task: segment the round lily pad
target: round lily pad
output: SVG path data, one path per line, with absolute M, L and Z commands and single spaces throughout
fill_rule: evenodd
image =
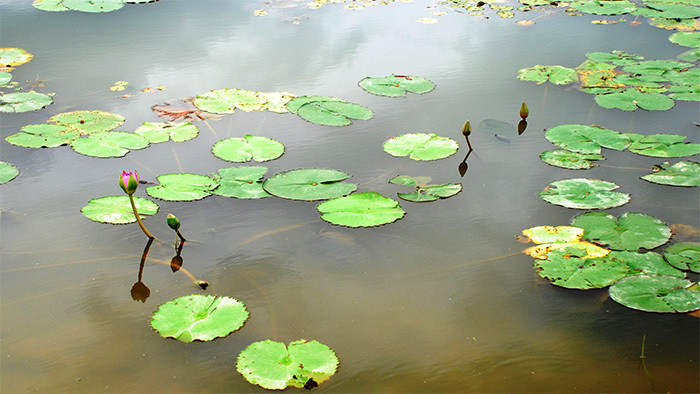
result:
M 684 272 L 669 264 L 660 254 L 652 252 L 640 253 L 629 251 L 613 251 L 607 256 L 611 261 L 620 262 L 626 264 L 629 270 L 628 275 L 647 274 L 655 274 L 666 275 L 683 278 L 687 275 Z
M 220 296 L 192 294 L 174 299 L 159 306 L 152 316 L 150 324 L 162 337 L 170 337 L 188 343 L 195 340 L 204 341 L 209 341 L 219 337 L 224 337 L 242 327 L 249 315 L 243 303 L 232 298 Z
M 692 5 L 676 4 L 672 4 L 671 2 L 655 1 L 648 1 L 643 4 L 647 7 L 639 7 L 634 13 L 635 15 L 639 15 L 650 18 L 677 19 L 692 19 L 700 16 L 700 9 L 698 9 L 697 4 Z
M 628 148 L 629 151 L 645 156 L 660 157 L 678 157 L 691 156 L 700 153 L 700 144 L 694 143 L 685 143 L 686 136 L 667 134 L 655 134 L 641 137 L 635 140 Z
M 700 101 L 700 84 L 691 86 L 679 85 L 674 85 L 669 87 L 669 91 L 672 92 L 669 96 L 675 100 L 688 101 Z
M 438 136 L 433 133 L 417 133 L 415 134 L 406 134 L 388 139 L 383 145 L 383 150 L 393 156 L 398 157 L 409 156 L 409 158 L 416 160 L 425 161 L 442 159 L 450 156 L 456 153 L 459 147 L 458 143 L 450 138 Z
M 547 130 L 545 134 L 545 138 L 561 148 L 571 151 L 583 154 L 601 154 L 601 147 L 617 150 L 623 150 L 629 146 L 630 142 L 629 137 L 616 131 L 596 126 L 591 126 L 579 124 L 567 124 L 555 126 Z
M 604 156 L 597 154 L 585 154 L 563 150 L 550 150 L 542 153 L 540 157 L 544 162 L 553 166 L 570 169 L 588 169 L 597 165 L 591 161 L 593 160 L 602 160 Z
M 124 123 L 125 119 L 120 115 L 98 110 L 89 111 L 85 110 L 61 113 L 53 116 L 47 121 L 62 125 L 67 125 L 78 131 L 84 135 L 96 132 L 108 131 L 114 129 Z
M 642 61 L 636 64 L 628 65 L 623 67 L 623 71 L 635 75 L 662 75 L 668 72 L 674 71 L 678 71 L 689 68 L 694 66 L 694 64 L 672 60 L 645 60 L 647 61 Z
M 671 231 L 666 224 L 655 218 L 641 213 L 626 213 L 617 218 L 605 212 L 588 212 L 577 216 L 572 221 L 572 225 L 584 229 L 584 239 L 598 242 L 612 249 L 636 251 L 641 248 L 653 249 L 667 242 L 671 235 Z
M 285 149 L 283 144 L 276 140 L 265 137 L 246 134 L 243 138 L 239 138 L 233 137 L 219 141 L 212 148 L 212 153 L 217 157 L 223 160 L 234 162 L 245 162 L 251 160 L 262 162 L 272 160 L 278 158 L 283 154 Z
M 689 47 L 700 48 L 700 32 L 679 32 L 672 34 L 669 38 L 670 41 L 679 45 L 685 46 Z
M 637 9 L 636 5 L 630 1 L 626 0 L 579 0 L 571 3 L 570 7 L 575 10 L 581 12 L 598 15 L 614 15 L 631 13 Z
M 48 124 L 43 124 L 27 125 L 23 126 L 21 132 L 9 136 L 5 139 L 9 143 L 18 146 L 34 148 L 55 147 L 68 144 L 80 137 L 80 133 L 67 126 Z
M 249 382 L 271 390 L 282 390 L 291 387 L 311 389 L 326 381 L 336 372 L 339 362 L 334 352 L 326 345 L 316 341 L 299 340 L 290 343 L 288 347 L 283 343 L 269 340 L 254 342 L 240 353 L 237 360 L 237 370 Z
M 213 190 L 219 185 L 214 179 L 207 176 L 188 173 L 178 173 L 176 174 L 168 174 L 160 175 L 156 178 L 160 184 L 156 186 L 151 186 L 146 188 L 147 194 L 153 197 L 169 201 L 192 201 L 201 199 L 211 195 Z
M 630 200 L 629 194 L 614 192 L 619 186 L 613 183 L 595 179 L 575 178 L 552 182 L 546 189 L 539 193 L 540 197 L 544 200 L 553 204 L 576 209 L 606 209 L 623 205 Z
M 585 250 L 573 248 L 564 248 L 566 249 L 553 250 L 549 252 L 545 260 L 536 260 L 534 267 L 540 277 L 550 280 L 555 285 L 567 288 L 578 289 L 589 289 L 606 287 L 627 276 L 629 272 L 627 265 L 623 263 L 611 262 L 608 257 L 592 258 L 585 258 Z
M 655 172 L 640 178 L 650 182 L 667 185 L 695 187 L 700 186 L 700 163 L 689 161 L 681 161 L 672 165 L 668 161 L 659 165 L 654 165 Z
M 71 10 L 94 13 L 105 12 L 109 12 L 117 10 L 124 6 L 124 0 L 63 0 L 61 4 Z
M 33 58 L 33 55 L 29 53 L 23 49 L 15 47 L 5 47 L 0 49 L 0 66 L 5 67 L 12 67 L 27 63 Z
M 630 308 L 650 312 L 684 313 L 700 309 L 700 292 L 697 284 L 688 280 L 664 275 L 649 275 L 641 274 L 627 277 L 620 280 L 610 287 L 609 292 L 611 298 L 617 302 Z
M 9 113 L 16 113 L 27 112 L 37 110 L 53 103 L 53 98 L 50 96 L 42 93 L 32 92 L 17 92 L 15 93 L 11 93 L 0 95 L 0 112 Z
M 435 86 L 433 82 L 421 77 L 404 75 L 393 75 L 385 77 L 366 77 L 359 82 L 359 86 L 370 93 L 382 96 L 393 97 L 398 97 L 405 96 L 407 91 L 414 93 L 421 94 L 429 92 L 433 90 Z
M 679 269 L 687 271 L 688 270 L 696 273 L 700 273 L 700 243 L 688 242 L 683 243 L 677 243 L 669 246 L 666 249 L 663 256 L 666 261 L 673 266 Z
M 91 220 L 104 223 L 115 224 L 123 224 L 137 222 L 128 196 L 124 196 L 111 196 L 96 198 L 89 201 L 88 204 L 81 209 L 81 213 L 86 217 Z M 138 197 L 134 197 L 136 207 L 140 216 L 147 215 L 153 215 L 157 213 L 159 208 L 156 203 L 145 198 Z
M 0 71 L 0 85 L 4 85 L 11 81 L 12 79 L 12 74 L 8 72 L 2 71 Z
M 297 109 L 295 113 L 305 120 L 313 123 L 330 126 L 344 126 L 352 123 L 350 119 L 368 120 L 373 117 L 373 112 L 369 109 L 358 104 L 336 100 L 320 100 L 316 101 L 312 100 L 301 106 Z M 292 99 L 291 103 L 298 99 Z
M 608 53 L 606 52 L 591 52 L 585 55 L 590 60 L 597 62 L 611 63 L 617 66 L 636 64 L 640 61 L 644 59 L 644 57 L 636 54 L 633 54 L 617 50 Z
M 195 138 L 198 134 L 198 128 L 191 123 L 173 123 L 167 122 L 163 123 L 153 122 L 145 122 L 133 132 L 142 136 L 150 141 L 150 143 L 158 143 L 165 142 L 171 139 L 175 142 L 183 142 Z
M 347 196 L 335 198 L 324 202 L 318 205 L 317 209 L 321 214 L 322 219 L 333 224 L 350 227 L 371 227 L 394 222 L 404 216 L 405 212 L 398 203 L 392 199 L 375 192 L 363 192 L 351 194 Z
M 344 172 L 330 169 L 315 169 L 299 169 L 282 172 L 271 177 L 263 183 L 264 190 L 275 196 L 288 199 L 297 200 L 313 201 L 333 198 L 346 195 L 356 190 L 357 186 L 355 183 L 344 182 L 350 175 Z
M 244 167 L 233 167 L 220 169 L 217 174 L 211 176 L 220 184 L 213 192 L 213 194 L 244 199 L 257 199 L 271 196 L 263 188 L 262 178 L 267 171 L 267 167 L 251 166 Z
M 74 139 L 71 143 L 71 147 L 77 152 L 84 155 L 103 158 L 112 157 L 121 157 L 127 154 L 131 150 L 136 150 L 145 148 L 149 146 L 148 140 L 140 135 L 127 132 L 117 131 L 104 131 L 90 134 L 86 137 Z
M 62 4 L 64 0 L 35 0 L 32 2 L 32 6 L 38 9 L 45 11 L 58 12 L 71 10 Z
M 4 161 L 0 161 L 0 184 L 6 183 L 10 181 L 15 178 L 19 174 L 19 170 L 15 166 L 10 163 Z
M 289 112 L 286 106 L 288 102 L 297 96 L 291 93 L 287 92 L 257 92 L 257 96 L 258 95 L 266 100 L 266 103 L 263 109 L 273 112 L 278 113 L 285 113 Z
M 237 108 L 245 111 L 250 111 L 263 109 L 264 105 L 267 103 L 267 99 L 256 94 L 256 92 L 240 89 L 220 89 L 218 90 L 213 90 L 197 97 L 193 102 L 196 107 L 204 111 L 217 114 L 232 114 Z
M 415 191 L 411 193 L 396 193 L 399 197 L 405 200 L 415 202 L 423 202 L 434 201 L 443 198 L 447 198 L 455 195 L 462 190 L 462 185 L 458 183 L 456 184 L 447 184 L 435 185 L 423 184 L 419 182 L 414 178 L 409 176 L 402 175 L 389 179 L 389 183 L 414 187 Z
M 661 111 L 671 109 L 674 105 L 674 99 L 659 93 L 649 92 L 643 92 L 633 89 L 626 89 L 619 92 L 601 94 L 597 94 L 594 99 L 600 106 L 611 109 L 613 108 L 620 109 L 624 111 L 632 111 L 638 108 L 646 110 L 657 110 Z
M 578 76 L 576 70 L 558 65 L 553 66 L 538 65 L 528 68 L 519 70 L 517 78 L 521 80 L 538 82 L 538 85 L 547 81 L 557 85 L 566 85 L 578 81 Z

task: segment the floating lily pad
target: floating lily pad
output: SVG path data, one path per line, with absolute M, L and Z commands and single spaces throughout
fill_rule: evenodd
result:
M 112 157 L 121 157 L 127 154 L 131 150 L 136 150 L 145 148 L 149 146 L 148 140 L 140 135 L 127 132 L 117 131 L 104 131 L 90 134 L 86 137 L 74 139 L 71 143 L 71 147 L 77 152 L 84 155 L 103 158 Z
M 7 67 L 12 67 L 27 63 L 33 58 L 33 55 L 29 53 L 23 49 L 14 47 L 10 48 L 4 47 L 6 48 L 0 48 L 0 66 Z
M 653 135 L 643 136 L 632 143 L 628 148 L 629 151 L 645 156 L 660 157 L 668 157 L 666 158 L 691 156 L 700 153 L 700 144 L 694 143 L 685 143 L 686 136 L 667 134 L 655 134 Z
M 672 92 L 669 96 L 675 100 L 690 101 L 700 101 L 700 84 L 691 86 L 679 85 L 674 85 L 669 87 L 669 91 Z
M 616 89 L 622 86 L 621 84 L 616 82 L 614 78 L 617 74 L 613 69 L 594 69 L 592 70 L 577 70 L 581 87 L 583 91 L 590 93 L 589 89 L 596 88 L 600 89 L 603 88 L 612 88 Z M 613 68 L 616 66 L 610 65 L 606 65 Z
M 287 105 L 287 109 L 291 112 L 295 113 L 309 122 L 314 123 L 331 126 L 343 126 L 351 124 L 351 119 L 367 120 L 373 117 L 373 112 L 369 109 L 358 104 L 352 103 L 336 98 L 321 96 L 302 96 L 292 99 Z
M 411 193 L 397 193 L 399 197 L 405 200 L 415 202 L 423 202 L 434 201 L 443 198 L 447 198 L 457 194 L 462 190 L 462 185 L 458 183 L 454 184 L 428 185 L 418 181 L 417 179 L 409 176 L 402 175 L 389 179 L 389 183 L 400 185 L 411 186 L 415 187 L 415 192 Z
M 218 90 L 213 90 L 197 97 L 193 102 L 196 107 L 204 111 L 217 114 L 232 114 L 237 108 L 247 112 L 262 109 L 268 101 L 265 97 L 261 97 L 252 91 L 241 89 L 220 89 Z
M 545 134 L 545 138 L 557 146 L 567 150 L 583 154 L 601 154 L 601 147 L 617 150 L 623 150 L 629 146 L 630 140 L 628 136 L 616 131 L 596 126 L 590 126 L 578 124 L 569 124 L 565 125 L 558 125 L 547 130 Z
M 670 41 L 679 45 L 690 47 L 699 48 L 700 46 L 700 32 L 679 32 L 672 34 L 669 38 Z
M 692 19 L 700 16 L 700 9 L 695 5 L 672 4 L 669 2 L 657 2 L 647 1 L 643 4 L 647 7 L 640 7 L 632 14 L 652 18 L 675 19 Z
M 614 77 L 613 81 L 621 84 L 634 86 L 640 88 L 647 89 L 660 88 L 663 86 L 658 82 L 665 82 L 669 81 L 663 76 L 655 75 L 639 75 L 619 74 Z
M 604 212 L 589 212 L 576 216 L 572 221 L 572 225 L 585 229 L 584 239 L 597 242 L 607 246 L 612 249 L 636 251 L 641 248 L 653 249 L 667 242 L 672 234 L 666 224 L 655 218 L 641 213 L 626 213 L 618 218 Z
M 11 81 L 12 79 L 12 74 L 8 72 L 2 71 L 0 71 L 0 86 L 5 85 Z
M 648 23 L 653 26 L 664 29 L 685 31 L 692 30 L 696 30 L 696 20 L 692 19 L 675 19 L 653 18 L 649 18 Z
M 170 337 L 188 343 L 195 340 L 204 341 L 209 341 L 219 337 L 224 337 L 242 327 L 249 315 L 243 303 L 232 298 L 220 296 L 195 294 L 180 297 L 160 305 L 157 310 L 153 313 L 150 324 L 162 337 Z
M 271 196 L 262 187 L 263 182 L 262 178 L 267 171 L 267 167 L 251 166 L 245 167 L 233 167 L 220 169 L 217 174 L 211 176 L 218 181 L 219 185 L 213 192 L 213 194 L 244 199 L 257 199 Z
M 375 192 L 364 192 L 351 194 L 347 196 L 335 198 L 317 205 L 317 209 L 321 214 L 322 219 L 333 224 L 350 227 L 371 227 L 391 223 L 403 217 L 405 213 L 397 201 Z
M 233 137 L 219 141 L 212 148 L 212 153 L 217 157 L 223 160 L 234 162 L 245 162 L 251 160 L 262 162 L 272 160 L 278 158 L 283 154 L 285 149 L 283 144 L 273 139 L 265 137 L 246 134 L 243 138 L 239 138 Z
M 614 192 L 619 186 L 613 183 L 594 179 L 576 178 L 552 182 L 546 189 L 539 193 L 540 197 L 547 202 L 569 208 L 580 209 L 606 209 L 623 205 L 630 200 L 629 194 Z
M 661 75 L 670 71 L 676 71 L 695 66 L 693 63 L 681 62 L 673 60 L 648 60 L 646 61 L 642 61 L 636 64 L 630 65 L 623 67 L 623 71 L 635 75 L 635 74 L 642 75 Z
M 668 246 L 664 252 L 664 258 L 668 263 L 677 268 L 685 271 L 689 270 L 695 273 L 700 273 L 700 243 L 692 243 L 688 242 L 686 243 L 678 243 Z
M 557 85 L 565 85 L 578 81 L 578 76 L 576 70 L 558 65 L 553 66 L 535 65 L 533 67 L 519 70 L 517 78 L 521 80 L 538 82 L 538 85 L 547 81 Z
M 667 185 L 678 186 L 687 186 L 691 187 L 696 186 L 700 186 L 700 163 L 689 161 L 681 161 L 672 165 L 668 162 L 654 166 L 655 170 L 656 171 L 651 174 L 643 176 L 640 178 L 650 182 Z
M 47 121 L 62 125 L 66 125 L 70 126 L 84 135 L 96 132 L 100 132 L 112 130 L 124 123 L 125 119 L 120 115 L 98 110 L 89 111 L 85 110 L 76 111 L 61 113 L 53 116 Z
M 71 10 L 62 4 L 64 0 L 35 0 L 32 2 L 32 6 L 38 9 L 45 11 L 58 12 Z
M 272 390 L 282 390 L 288 387 L 304 388 L 311 389 L 326 381 L 336 372 L 339 362 L 334 352 L 326 345 L 314 340 L 310 341 L 302 340 L 291 342 L 288 347 L 283 343 L 269 340 L 254 342 L 240 353 L 237 360 L 237 371 L 243 375 L 248 382 Z
M 617 302 L 630 308 L 650 312 L 683 313 L 692 311 L 700 308 L 700 292 L 697 285 L 689 280 L 663 275 L 648 275 L 643 274 L 626 277 L 620 280 L 610 287 L 609 292 L 611 298 Z
M 438 136 L 433 133 L 417 133 L 415 134 L 406 134 L 388 139 L 383 145 L 383 150 L 387 153 L 393 156 L 398 157 L 408 156 L 412 159 L 422 161 L 436 160 L 448 157 L 456 153 L 459 147 L 458 143 L 450 138 Z
M 287 92 L 257 92 L 257 95 L 264 98 L 267 101 L 263 109 L 273 112 L 278 113 L 285 113 L 289 112 L 286 106 L 288 102 L 297 97 L 297 96 L 291 93 Z
M 80 133 L 67 126 L 48 124 L 43 124 L 27 125 L 23 126 L 21 132 L 9 136 L 5 139 L 9 143 L 18 146 L 34 148 L 55 147 L 68 144 L 80 137 Z
M 169 201 L 192 201 L 201 199 L 211 195 L 213 190 L 219 185 L 213 178 L 202 175 L 186 173 L 180 173 L 178 174 L 166 174 L 156 177 L 161 185 L 146 187 L 147 194 L 153 197 Z
M 88 204 L 81 209 L 81 213 L 86 217 L 91 220 L 104 223 L 115 224 L 123 224 L 137 222 L 128 196 L 124 196 L 111 196 L 96 198 L 89 201 Z M 157 214 L 159 208 L 156 203 L 148 199 L 134 196 L 134 199 L 137 210 L 140 216 Z
M 697 86 L 700 79 L 700 68 L 696 67 L 691 68 L 664 72 L 662 76 L 672 83 L 676 85 Z
M 646 110 L 657 110 L 661 111 L 670 109 L 675 105 L 674 100 L 669 97 L 659 93 L 651 92 L 641 92 L 635 89 L 626 89 L 622 91 L 604 94 L 596 94 L 595 99 L 596 103 L 601 106 L 610 109 L 614 108 L 626 111 L 632 111 L 638 108 Z
M 537 226 L 522 231 L 522 234 L 537 245 L 527 249 L 523 252 L 537 259 L 546 259 L 551 251 L 572 248 L 581 251 L 576 254 L 582 258 L 590 258 L 603 257 L 608 255 L 611 251 L 597 245 L 581 240 L 584 230 L 580 228 L 569 226 Z
M 70 10 L 93 13 L 106 12 L 116 11 L 124 6 L 124 0 L 63 0 L 61 4 Z
M 313 201 L 333 198 L 346 195 L 356 190 L 357 186 L 355 183 L 344 182 L 350 175 L 344 172 L 328 169 L 297 169 L 280 173 L 273 176 L 266 180 L 263 184 L 264 190 L 275 196 L 288 199 L 297 200 Z
M 573 10 L 590 14 L 603 15 L 614 15 L 631 13 L 637 9 L 635 4 L 626 0 L 579 0 L 571 3 L 570 6 Z
M 544 244 L 558 242 L 563 242 L 567 243 L 572 242 L 577 242 L 581 241 L 581 237 L 583 236 L 584 230 L 580 228 L 571 226 L 537 226 L 522 231 L 522 234 L 529 238 L 533 242 L 537 244 Z
M 42 93 L 32 92 L 17 92 L 15 93 L 11 93 L 0 95 L 0 112 L 9 113 L 16 113 L 27 112 L 37 110 L 47 106 L 54 102 L 51 96 Z
M 619 66 L 625 65 L 636 64 L 640 61 L 644 59 L 643 56 L 638 55 L 625 52 L 623 51 L 615 50 L 609 53 L 605 52 L 591 52 L 586 55 L 588 59 L 597 62 L 610 63 Z
M 700 60 L 700 48 L 693 48 L 677 56 L 678 59 L 681 60 L 689 62 L 695 62 L 699 60 Z
M 414 93 L 421 94 L 429 92 L 433 90 L 435 86 L 433 82 L 421 77 L 416 76 L 394 75 L 384 77 L 366 77 L 359 82 L 359 86 L 371 93 L 382 96 L 393 97 L 398 97 L 405 96 L 407 91 Z
M 536 260 L 534 267 L 540 277 L 550 280 L 555 285 L 567 288 L 578 289 L 589 289 L 606 287 L 627 276 L 629 272 L 628 267 L 624 264 L 612 262 L 608 257 L 592 258 L 585 258 L 585 251 L 574 248 L 563 249 L 550 251 L 546 259 L 542 260 Z
M 10 163 L 4 161 L 0 161 L 0 184 L 6 183 L 10 181 L 19 175 L 19 171 L 15 166 Z
M 686 278 L 686 273 L 678 269 L 670 264 L 658 253 L 653 252 L 639 253 L 631 251 L 612 251 L 608 256 L 612 261 L 619 262 L 626 264 L 629 271 L 627 276 L 641 274 L 652 274 L 667 275 L 682 278 Z
M 175 142 L 183 142 L 195 138 L 198 134 L 198 128 L 191 123 L 169 123 L 145 122 L 133 132 L 148 139 L 152 143 L 158 143 L 165 142 L 171 139 Z
M 583 154 L 566 150 L 550 150 L 542 153 L 540 157 L 545 163 L 562 168 L 573 169 L 588 169 L 597 165 L 591 161 L 593 160 L 600 160 L 604 159 L 602 155 L 596 154 Z

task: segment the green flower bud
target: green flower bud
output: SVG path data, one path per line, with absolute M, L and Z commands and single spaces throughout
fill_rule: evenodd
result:
M 166 218 L 167 223 L 170 228 L 177 231 L 180 227 L 181 223 L 177 217 L 169 213 Z

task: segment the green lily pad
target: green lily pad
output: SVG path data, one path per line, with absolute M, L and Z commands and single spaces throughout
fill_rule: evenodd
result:
M 162 337 L 170 337 L 186 343 L 196 340 L 203 341 L 209 341 L 219 337 L 224 337 L 242 327 L 249 315 L 243 303 L 232 298 L 220 296 L 192 294 L 174 299 L 159 306 L 152 316 L 150 323 L 153 329 L 157 331 Z
M 258 96 L 262 97 L 267 101 L 263 109 L 273 112 L 278 113 L 285 113 L 289 112 L 286 106 L 296 95 L 286 92 L 256 92 Z
M 627 89 L 618 92 L 603 94 L 596 94 L 595 99 L 596 103 L 602 107 L 611 109 L 614 108 L 626 111 L 633 111 L 639 108 L 646 110 L 656 110 L 660 111 L 667 110 L 673 107 L 675 103 L 673 99 L 660 93 L 650 92 L 641 92 L 635 89 Z
M 32 6 L 38 9 L 45 11 L 58 12 L 71 10 L 62 4 L 64 0 L 35 0 L 32 2 Z
M 350 175 L 344 172 L 330 169 L 315 169 L 299 169 L 282 172 L 271 177 L 264 181 L 263 186 L 264 190 L 273 195 L 282 198 L 297 200 L 313 201 L 333 198 L 346 195 L 356 190 L 357 186 L 355 183 L 344 182 Z
M 522 234 L 529 238 L 532 242 L 537 244 L 562 243 L 580 242 L 584 231 L 583 229 L 571 226 L 537 226 L 522 231 Z
M 278 158 L 283 154 L 285 149 L 283 144 L 273 139 L 265 137 L 246 134 L 243 138 L 239 138 L 233 137 L 219 141 L 212 148 L 212 153 L 217 157 L 223 160 L 234 162 L 245 162 L 251 160 L 262 162 L 272 160 Z
M 2 71 L 0 71 L 0 85 L 4 85 L 11 81 L 12 79 L 12 74 L 8 72 Z
M 601 154 L 601 147 L 617 150 L 623 150 L 629 146 L 630 142 L 629 137 L 616 131 L 596 126 L 590 126 L 578 124 L 569 124 L 565 125 L 558 125 L 547 130 L 545 134 L 545 138 L 557 146 L 567 150 L 583 154 Z
M 549 280 L 555 285 L 562 287 L 574 289 L 587 289 L 602 288 L 612 284 L 628 275 L 629 270 L 626 264 L 614 261 L 607 257 L 591 258 L 585 258 L 585 250 L 574 248 L 567 248 L 550 251 L 545 260 L 535 260 L 534 268 L 539 276 Z
M 123 0 L 63 0 L 61 4 L 71 10 L 77 11 L 94 13 L 105 12 L 109 12 L 117 10 L 124 6 Z
M 265 97 L 261 97 L 252 91 L 241 89 L 220 89 L 218 90 L 213 90 L 202 95 L 197 96 L 193 102 L 196 107 L 204 111 L 217 114 L 232 114 L 237 108 L 247 112 L 262 109 L 268 101 Z
M 695 66 L 693 63 L 681 62 L 673 60 L 648 60 L 646 61 L 642 61 L 636 64 L 630 65 L 623 67 L 623 71 L 635 75 L 662 75 L 667 72 L 672 71 L 676 71 Z
M 700 101 L 700 84 L 691 86 L 679 85 L 674 85 L 669 88 L 669 91 L 672 92 L 669 96 L 675 100 L 690 101 Z
M 436 87 L 434 83 L 424 78 L 416 76 L 392 75 L 385 77 L 366 77 L 359 82 L 360 87 L 369 92 L 377 95 L 391 97 L 398 97 L 405 96 L 407 91 L 413 93 L 422 94 L 432 91 Z
M 610 287 L 609 292 L 611 298 L 617 302 L 630 308 L 650 312 L 684 313 L 700 309 L 700 293 L 697 289 L 697 285 L 688 280 L 664 275 L 646 275 L 642 274 L 627 277 L 620 280 Z
M 607 257 L 612 260 L 626 264 L 628 268 L 628 276 L 640 274 L 653 274 L 666 275 L 681 278 L 685 278 L 687 274 L 671 265 L 658 253 L 653 252 L 639 253 L 631 251 L 612 251 Z
M 245 167 L 232 167 L 220 169 L 217 174 L 213 174 L 212 178 L 216 180 L 219 184 L 217 188 L 213 190 L 213 194 L 244 199 L 257 199 L 271 196 L 262 187 L 263 183 L 262 178 L 267 171 L 267 167 L 251 166 Z
M 571 3 L 570 7 L 575 10 L 581 12 L 598 15 L 614 15 L 631 13 L 637 9 L 635 4 L 626 0 L 579 0 Z
M 679 45 L 689 47 L 700 48 L 700 32 L 679 32 L 672 34 L 669 38 L 670 41 Z
M 623 205 L 630 200 L 629 194 L 614 192 L 619 186 L 613 183 L 595 179 L 575 178 L 552 182 L 546 189 L 539 193 L 540 197 L 544 200 L 553 204 L 576 209 L 606 209 Z
M 0 65 L 6 67 L 12 67 L 27 63 L 33 58 L 33 55 L 29 53 L 23 49 L 15 47 L 8 48 L 7 47 L 3 48 L 0 48 Z
M 671 4 L 668 2 L 657 2 L 647 1 L 643 4 L 647 7 L 640 7 L 632 14 L 652 18 L 675 19 L 691 19 L 700 17 L 700 9 L 698 9 L 697 5 L 693 6 L 680 4 Z
M 373 112 L 369 109 L 358 104 L 352 103 L 336 98 L 320 96 L 302 96 L 291 100 L 287 105 L 287 109 L 291 112 L 295 113 L 304 119 L 312 123 L 333 126 L 343 126 L 351 124 L 351 119 L 367 120 L 373 117 Z
M 625 65 L 636 64 L 640 61 L 644 59 L 644 57 L 636 54 L 633 54 L 617 50 L 615 50 L 609 53 L 605 52 L 591 52 L 586 55 L 588 59 L 597 62 L 610 63 L 619 66 Z
M 207 176 L 188 173 L 180 173 L 176 174 L 165 174 L 157 177 L 159 185 L 147 187 L 146 190 L 147 194 L 153 197 L 169 201 L 192 201 L 201 199 L 211 195 L 218 184 L 215 180 Z
M 89 201 L 88 204 L 81 209 L 81 213 L 89 219 L 98 222 L 113 224 L 123 224 L 137 222 L 128 196 L 111 196 L 96 198 Z M 140 216 L 157 214 L 159 208 L 156 203 L 148 199 L 134 196 L 135 204 L 138 212 Z
M 536 65 L 530 68 L 520 69 L 517 78 L 521 80 L 538 82 L 536 83 L 540 84 L 548 81 L 556 85 L 566 85 L 578 81 L 578 76 L 576 70 L 558 65 L 552 66 Z
M 692 243 L 688 242 L 686 243 L 678 243 L 670 245 L 664 252 L 664 258 L 668 263 L 677 268 L 685 271 L 689 270 L 695 273 L 700 273 L 700 243 Z
M 430 185 L 421 183 L 415 178 L 409 176 L 401 175 L 389 180 L 389 183 L 408 186 L 413 186 L 416 190 L 412 193 L 397 193 L 399 197 L 405 200 L 415 202 L 423 202 L 434 201 L 443 198 L 447 198 L 455 195 L 463 189 L 461 183 L 453 184 Z
M 640 178 L 650 182 L 667 185 L 678 186 L 687 186 L 691 187 L 696 186 L 700 186 L 700 163 L 689 161 L 681 161 L 673 165 L 668 162 L 654 166 L 655 170 L 656 171 L 651 174 L 643 176 Z
M 249 382 L 271 390 L 282 390 L 288 387 L 305 388 L 310 389 L 326 381 L 336 372 L 339 362 L 334 352 L 326 345 L 316 341 L 297 340 L 290 343 L 288 347 L 283 343 L 269 340 L 254 342 L 240 353 L 237 360 L 237 370 Z
M 23 126 L 21 132 L 9 136 L 5 139 L 9 143 L 18 146 L 34 148 L 55 147 L 68 144 L 80 137 L 80 133 L 67 126 L 48 124 L 43 124 L 27 125 Z
M 458 143 L 450 138 L 438 136 L 433 133 L 418 133 L 414 134 L 406 134 L 388 139 L 383 145 L 383 150 L 390 155 L 397 157 L 409 156 L 412 160 L 426 161 L 442 159 L 450 156 L 456 153 L 459 147 Z
M 83 110 L 75 111 L 62 113 L 55 115 L 48 120 L 48 122 L 53 122 L 60 125 L 67 125 L 85 135 L 95 132 L 100 132 L 112 130 L 124 123 L 125 119 L 120 115 L 98 110 L 89 111 Z
M 0 161 L 0 184 L 6 183 L 10 181 L 19 175 L 19 171 L 15 166 L 10 163 L 4 161 Z
M 613 82 L 645 89 L 661 88 L 663 86 L 658 82 L 667 82 L 667 79 L 665 77 L 656 75 L 637 75 L 633 76 L 628 74 L 620 74 L 613 77 Z
M 127 154 L 131 150 L 136 150 L 145 148 L 149 146 L 148 140 L 140 135 L 127 132 L 117 131 L 104 131 L 90 134 L 86 137 L 74 139 L 71 143 L 71 147 L 77 152 L 84 155 L 89 156 L 105 158 L 110 157 L 121 157 Z
M 321 214 L 322 219 L 333 224 L 350 227 L 371 227 L 391 223 L 403 217 L 405 212 L 398 203 L 392 199 L 375 192 L 363 192 L 351 194 L 347 196 L 335 198 L 324 202 L 318 205 L 317 209 Z
M 618 218 L 604 212 L 589 212 L 576 216 L 572 221 L 572 226 L 584 228 L 584 239 L 607 245 L 610 249 L 636 251 L 641 248 L 653 249 L 667 242 L 671 235 L 671 231 L 666 224 L 655 218 L 641 213 L 626 213 Z
M 700 153 L 700 144 L 694 143 L 685 143 L 686 136 L 667 134 L 655 134 L 645 136 L 633 142 L 628 148 L 629 151 L 645 156 L 660 157 L 668 157 L 666 158 L 691 156 Z
M 588 169 L 597 165 L 591 161 L 593 160 L 604 160 L 603 156 L 598 154 L 583 154 L 566 150 L 550 150 L 542 153 L 540 157 L 544 162 L 553 166 L 570 169 Z
M 648 23 L 653 26 L 664 29 L 673 30 L 694 30 L 696 21 L 693 19 L 675 19 L 653 18 L 649 18 Z
M 142 136 L 150 141 L 150 143 L 158 143 L 165 142 L 171 139 L 175 142 L 183 142 L 195 138 L 198 134 L 198 128 L 191 123 L 173 123 L 167 122 L 163 123 L 149 122 L 145 122 L 133 132 Z
M 693 48 L 677 56 L 678 59 L 683 61 L 690 62 L 695 62 L 699 60 L 700 60 L 700 48 Z
M 50 96 L 42 93 L 32 92 L 17 92 L 15 93 L 11 93 L 0 95 L 0 112 L 9 113 L 17 113 L 33 111 L 43 108 L 53 103 L 53 98 Z

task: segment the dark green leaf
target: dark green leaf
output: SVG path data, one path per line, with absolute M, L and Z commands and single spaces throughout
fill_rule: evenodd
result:
M 661 184 L 677 186 L 700 186 L 700 163 L 689 161 L 681 161 L 673 165 L 667 162 L 654 167 L 658 170 L 651 174 L 643 176 L 640 178 L 651 182 Z
M 266 180 L 263 184 L 263 188 L 269 193 L 275 196 L 288 199 L 311 201 L 327 199 L 346 195 L 356 190 L 357 186 L 355 183 L 344 182 L 350 175 L 340 171 L 328 169 L 298 169 L 283 172 L 275 175 Z
M 211 195 L 213 190 L 218 186 L 216 180 L 203 175 L 184 173 L 178 174 L 167 174 L 156 177 L 161 185 L 147 187 L 146 192 L 153 197 L 169 201 L 192 201 L 201 199 Z
M 692 311 L 700 308 L 700 291 L 691 288 L 694 283 L 688 280 L 664 275 L 647 275 L 641 274 L 627 277 L 620 280 L 610 287 L 609 292 L 611 298 L 617 302 L 630 308 L 651 312 L 683 313 Z
M 684 271 L 689 270 L 695 273 L 700 273 L 700 243 L 679 243 L 670 245 L 664 252 L 664 259 L 673 266 Z
M 667 242 L 672 234 L 666 224 L 655 218 L 641 213 L 626 213 L 617 218 L 604 212 L 589 212 L 576 216 L 572 221 L 572 226 L 585 229 L 584 239 L 598 242 L 612 249 L 635 251 L 641 248 L 653 249 Z

